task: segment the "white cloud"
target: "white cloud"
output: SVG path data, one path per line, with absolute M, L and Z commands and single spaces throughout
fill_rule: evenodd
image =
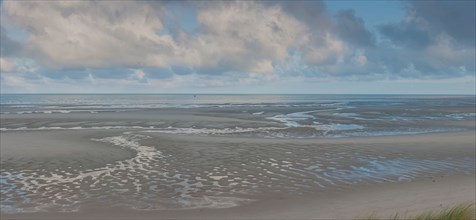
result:
M 271 60 L 263 60 L 255 64 L 255 66 L 250 69 L 250 72 L 255 73 L 272 73 L 274 72 L 274 68 Z
M 130 78 L 133 80 L 135 80 L 140 83 L 145 84 L 147 84 L 149 82 L 147 76 L 146 78 L 146 74 L 142 71 L 143 70 L 138 69 L 134 70 Z
M 136 78 L 140 79 L 144 79 L 145 75 L 145 73 L 141 70 L 134 70 L 134 73 L 133 73 Z
M 50 1 L 46 2 L 24 1 L 4 1 L 4 7 L 11 21 L 29 34 L 25 45 L 30 52 L 44 65 L 51 68 L 74 68 L 89 67 L 98 68 L 114 66 L 128 66 L 141 65 L 162 66 L 167 64 L 166 58 L 168 53 L 174 50 L 175 45 L 172 38 L 167 35 L 157 35 L 156 33 L 164 29 L 161 19 L 162 12 L 146 4 L 132 1 L 107 2 L 103 1 Z
M 254 73 L 263 73 L 270 74 L 275 72 L 275 65 L 281 65 L 290 61 L 289 51 L 294 50 L 302 53 L 307 64 L 325 69 L 339 69 L 334 66 L 340 64 L 353 49 L 335 35 L 329 25 L 314 26 L 310 20 L 302 21 L 284 10 L 281 4 L 263 4 L 259 2 L 249 1 L 193 3 L 197 14 L 196 21 L 199 28 L 195 33 L 186 33 L 180 30 L 173 36 L 164 24 L 164 20 L 167 15 L 166 8 L 158 2 L 127 1 L 111 2 L 97 1 L 56 1 L 40 2 L 6 1 L 4 7 L 8 14 L 9 20 L 27 32 L 28 36 L 25 46 L 35 60 L 50 69 L 98 68 L 121 67 L 126 68 L 183 66 L 196 69 L 199 74 L 223 74 L 229 72 Z
M 0 58 L 0 72 L 2 73 L 6 73 L 12 70 L 13 68 L 13 64 L 11 62 L 4 58 Z
M 367 57 L 364 55 L 355 55 L 352 59 L 352 60 L 356 65 L 360 67 L 364 66 L 367 62 Z
M 287 77 L 304 81 L 312 78 L 353 79 L 360 80 L 364 79 L 437 78 L 448 78 L 474 74 L 474 44 L 466 45 L 459 42 L 456 37 L 446 32 L 428 31 L 438 25 L 437 20 L 423 19 L 414 9 L 414 14 L 408 13 L 407 20 L 388 26 L 395 39 L 373 42 L 373 34 L 365 28 L 364 20 L 352 11 L 344 11 L 333 20 L 326 11 L 324 2 L 312 1 L 283 2 L 251 1 L 206 1 L 165 3 L 152 1 L 23 1 L 7 0 L 2 3 L 2 46 L 1 71 L 17 74 L 6 78 L 1 82 L 33 84 L 52 79 L 58 86 L 63 79 L 66 84 L 74 84 L 66 80 L 76 80 L 80 83 L 99 85 L 111 84 L 110 89 L 131 86 L 170 88 L 223 86 L 278 81 Z M 191 28 L 172 27 L 170 8 L 166 4 L 185 4 L 195 17 L 181 23 L 194 23 L 195 27 Z M 26 39 L 16 43 L 13 34 L 3 27 L 14 27 L 26 33 Z M 404 46 L 419 42 L 427 42 L 417 47 Z M 20 47 L 22 53 L 12 53 Z
M 330 33 L 326 33 L 324 37 L 319 41 L 307 48 L 307 50 L 304 55 L 305 60 L 309 63 L 315 65 L 330 65 L 335 64 L 341 60 L 348 51 L 344 43 L 340 40 L 334 37 Z
M 468 66 L 468 68 L 475 69 L 474 65 L 476 54 L 475 48 L 460 47 L 458 48 L 455 44 L 454 40 L 449 36 L 443 33 L 435 36 L 435 43 L 427 48 L 425 52 L 428 57 L 433 61 L 432 64 L 437 67 L 442 68 L 449 66 Z
M 198 10 L 197 20 L 201 26 L 202 30 L 201 34 L 191 43 L 193 48 L 197 51 L 202 66 L 210 66 L 223 65 L 229 67 L 233 70 L 243 71 L 262 72 L 266 73 L 272 71 L 271 61 L 283 62 L 288 55 L 287 50 L 300 44 L 304 43 L 305 39 L 298 38 L 297 36 L 306 36 L 306 27 L 295 19 L 282 11 L 280 7 L 266 7 L 256 2 L 246 1 L 241 1 L 237 2 L 218 2 L 210 7 L 199 7 Z
M 288 48 L 304 42 L 305 38 L 299 39 L 294 36 L 306 36 L 306 27 L 277 7 L 265 7 L 256 2 L 217 2 L 209 7 L 197 7 L 197 21 L 200 26 L 200 33 L 188 37 L 183 31 L 177 39 L 166 33 L 163 22 L 164 8 L 156 2 L 122 1 L 112 3 L 101 1 L 56 1 L 40 2 L 6 1 L 4 6 L 11 21 L 23 29 L 29 34 L 25 45 L 34 57 L 44 65 L 53 69 L 90 67 L 94 68 L 147 66 L 160 67 L 179 65 L 202 68 L 221 67 L 234 71 L 272 72 L 272 61 L 285 61 Z

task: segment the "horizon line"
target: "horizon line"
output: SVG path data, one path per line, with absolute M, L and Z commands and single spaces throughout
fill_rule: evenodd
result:
M 476 93 L 120 93 L 116 92 L 108 93 L 107 92 L 103 93 L 99 92 L 99 93 L 43 93 L 18 93 L 14 92 L 12 93 L 0 93 L 0 95 L 436 95 L 455 95 L 453 96 L 461 95 L 465 95 L 476 96 Z

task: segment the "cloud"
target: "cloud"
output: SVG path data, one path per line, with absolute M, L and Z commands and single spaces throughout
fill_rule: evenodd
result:
M 441 1 L 433 0 L 431 1 L 408 1 L 409 10 L 414 11 L 415 15 L 416 16 L 426 21 L 430 29 L 430 32 L 439 34 L 443 32 L 447 34 L 457 41 L 474 46 L 476 34 L 475 32 L 476 20 L 476 1 Z
M 367 57 L 364 55 L 357 55 L 353 57 L 352 60 L 356 65 L 361 67 L 366 65 L 367 61 Z
M 433 43 L 434 37 L 442 34 L 446 34 L 456 41 L 474 47 L 475 43 L 476 10 L 475 1 L 407 1 L 406 5 L 407 12 L 405 20 L 396 24 L 387 24 L 380 27 L 381 32 L 397 44 L 405 44 L 408 46 L 415 46 L 426 47 Z
M 33 54 L 33 58 L 49 68 L 55 69 L 72 68 L 82 68 L 86 67 L 97 68 L 116 66 L 130 66 L 145 65 L 158 66 L 165 65 L 167 52 L 173 51 L 175 46 L 170 36 L 159 35 L 155 34 L 163 29 L 161 18 L 162 13 L 149 5 L 131 1 L 122 1 L 112 4 L 102 1 L 51 1 L 47 2 L 25 1 L 5 1 L 3 5 L 10 20 L 28 33 L 25 45 Z
M 233 71 L 272 72 L 270 61 L 283 62 L 286 58 L 288 49 L 299 45 L 306 41 L 306 27 L 295 19 L 282 11 L 281 8 L 276 6 L 266 7 L 257 2 L 245 1 L 237 2 L 217 2 L 206 7 L 202 5 L 198 8 L 197 20 L 201 28 L 200 34 L 191 42 L 193 54 L 199 55 L 195 59 L 199 60 L 200 66 L 205 67 L 219 66 Z M 303 39 L 295 36 L 303 36 Z
M 136 80 L 140 83 L 144 83 L 147 84 L 148 82 L 148 80 L 145 73 L 141 70 L 139 69 L 135 69 L 137 70 L 134 70 L 132 75 L 131 76 L 132 79 Z
M 388 24 L 380 26 L 379 29 L 382 34 L 390 39 L 394 43 L 400 46 L 411 47 L 424 48 L 428 46 L 432 43 L 431 35 L 425 22 L 413 17 L 414 16 L 407 15 L 407 18 L 403 21 L 399 23 Z
M 324 1 L 301 1 L 297 2 L 289 1 L 264 1 L 264 4 L 274 7 L 279 7 L 287 14 L 295 18 L 305 26 L 305 32 L 297 35 L 302 37 L 300 44 L 297 47 L 293 48 L 303 54 L 303 61 L 308 65 L 325 67 L 329 65 L 335 65 L 342 62 L 343 57 L 349 52 L 349 46 L 354 42 L 346 42 L 344 41 L 352 38 L 342 39 L 339 38 L 339 33 L 336 32 L 336 25 L 332 20 L 326 8 Z
M 393 77 L 414 78 L 445 78 L 458 77 L 468 75 L 474 75 L 476 70 L 475 63 L 476 56 L 475 41 L 475 1 L 408 1 L 406 9 L 407 11 L 405 19 L 398 23 L 385 24 L 379 27 L 381 33 L 390 40 L 391 44 L 381 44 L 379 50 L 372 52 L 371 60 L 376 60 L 386 67 L 389 72 L 393 73 Z
M 13 64 L 9 61 L 7 59 L 3 58 L 0 57 L 0 72 L 2 73 L 6 73 L 12 70 L 13 68 Z
M 14 24 L 19 26 L 28 32 L 27 46 L 34 54 L 33 58 L 49 68 L 54 69 L 128 67 L 143 66 L 164 67 L 182 65 L 200 68 L 219 66 L 235 71 L 272 71 L 269 64 L 270 59 L 280 61 L 285 60 L 287 48 L 295 44 L 295 36 L 303 34 L 305 28 L 293 18 L 283 13 L 279 7 L 264 8 L 261 4 L 254 2 L 218 2 L 210 5 L 214 7 L 197 7 L 197 20 L 201 29 L 198 35 L 192 36 L 182 33 L 178 39 L 174 39 L 172 35 L 160 32 L 165 31 L 163 21 L 165 14 L 163 6 L 156 3 L 152 5 L 147 2 L 122 1 L 112 4 L 98 1 L 38 2 L 5 1 L 5 9 Z
M 305 55 L 305 61 L 310 64 L 315 65 L 325 65 L 334 64 L 338 62 L 343 56 L 347 49 L 344 43 L 330 34 L 329 32 L 317 45 L 312 45 L 306 48 Z
M 2 57 L 8 57 L 18 55 L 20 55 L 22 48 L 21 44 L 11 39 L 8 35 L 7 30 L 2 26 L 4 25 L 0 25 L 0 53 Z
M 412 1 L 406 3 L 406 16 L 402 21 L 380 25 L 375 31 L 366 27 L 364 18 L 351 9 L 338 11 L 335 15 L 329 13 L 324 1 L 182 1 L 178 2 L 134 1 L 118 1 L 113 3 L 102 1 L 19 1 L 7 0 L 2 3 L 1 56 L 2 72 L 7 70 L 15 75 L 2 82 L 36 82 L 49 82 L 110 83 L 116 82 L 120 85 L 165 86 L 171 89 L 173 83 L 184 86 L 224 86 L 278 81 L 285 78 L 308 79 L 377 80 L 415 78 L 419 79 L 459 77 L 475 74 L 474 24 L 474 2 Z M 19 42 L 10 31 L 12 27 L 19 29 L 27 36 Z
M 279 7 L 282 11 L 298 20 L 307 27 L 309 31 L 317 35 L 325 35 L 328 30 L 332 28 L 333 24 L 327 9 L 324 1 L 262 1 L 263 5 L 267 7 Z
M 373 35 L 370 31 L 365 28 L 365 23 L 362 18 L 357 17 L 354 10 L 346 10 L 337 12 L 337 26 L 336 24 L 337 32 L 340 37 L 353 44 L 364 47 L 369 46 L 375 46 L 375 40 Z

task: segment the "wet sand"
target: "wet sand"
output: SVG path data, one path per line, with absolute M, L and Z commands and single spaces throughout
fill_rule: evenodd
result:
M 0 132 L 0 140 L 2 152 L 0 156 L 2 163 L 9 161 L 13 163 L 18 163 L 22 161 L 33 161 L 37 160 L 48 161 L 59 159 L 66 161 L 72 161 L 77 158 L 91 158 L 91 162 L 101 162 L 97 166 L 105 165 L 107 163 L 132 157 L 133 152 L 128 150 L 102 144 L 89 140 L 93 135 L 98 133 L 94 131 L 53 131 L 36 131 L 32 132 L 28 131 L 22 131 L 18 132 Z M 12 164 L 12 166 L 22 166 L 19 164 Z M 7 170 L 10 167 L 2 167 Z
M 361 218 L 373 215 L 377 215 L 383 218 L 392 216 L 396 213 L 410 216 L 429 211 L 437 211 L 465 202 L 474 203 L 475 187 L 475 175 L 461 176 L 438 177 L 418 180 L 413 182 L 380 184 L 376 185 L 359 186 L 343 191 L 326 191 L 313 196 L 289 197 L 268 197 L 260 201 L 237 207 L 222 209 L 199 209 L 177 210 L 148 211 L 126 210 L 118 208 L 112 208 L 99 204 L 89 205 L 81 211 L 72 213 L 43 213 L 2 214 L 2 219 L 350 219 Z
M 272 139 L 237 137 L 211 137 L 124 130 L 101 131 L 81 130 L 67 131 L 7 131 L 1 133 L 2 190 L 2 219 L 15 218 L 58 218 L 92 218 L 136 219 L 145 218 L 198 218 L 293 219 L 352 218 L 375 213 L 385 216 L 397 212 L 410 214 L 429 209 L 436 209 L 464 202 L 474 202 L 475 188 L 475 131 L 384 137 L 362 137 L 331 139 Z M 15 209 L 27 211 L 19 214 Z

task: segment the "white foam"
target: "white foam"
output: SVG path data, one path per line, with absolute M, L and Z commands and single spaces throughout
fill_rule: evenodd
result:
M 365 137 L 370 136 L 368 137 L 375 136 L 386 136 L 407 135 L 424 134 L 428 133 L 447 132 L 465 131 L 464 130 L 466 129 L 460 128 L 429 128 L 425 129 L 420 129 L 399 130 L 391 131 L 359 131 L 351 132 L 340 135 L 336 135 L 335 137 L 356 137 L 360 136 Z
M 304 127 L 298 122 L 301 121 L 312 119 L 316 119 L 316 117 L 312 115 L 308 114 L 310 113 L 317 112 L 321 110 L 314 110 L 316 111 L 312 111 L 296 112 L 283 115 L 282 114 L 266 118 L 269 119 L 277 121 L 284 123 L 285 126 L 290 127 Z
M 333 115 L 341 117 L 352 117 L 359 116 L 359 114 L 355 113 L 333 113 Z
M 278 115 L 271 117 L 266 118 L 284 123 L 285 126 L 290 127 L 303 127 L 314 128 L 317 130 L 333 131 L 350 130 L 354 130 L 366 128 L 364 126 L 353 124 L 340 124 L 336 123 L 326 124 L 322 124 L 314 120 L 312 124 L 300 124 L 299 121 L 313 120 L 318 119 L 314 115 L 310 115 L 309 113 L 318 112 L 323 110 L 314 110 L 316 111 L 311 111 L 297 112 L 284 115 Z M 340 113 L 341 115 L 345 113 Z M 336 113 L 334 114 L 340 114 Z
M 322 124 L 319 122 L 313 120 L 318 119 L 314 115 L 310 115 L 309 113 L 322 111 L 324 110 L 317 110 L 313 111 L 297 112 L 284 115 L 278 115 L 271 117 L 266 118 L 284 123 L 285 127 L 292 128 L 300 127 L 305 128 L 313 128 L 320 131 L 324 131 L 324 136 L 327 136 L 328 131 L 336 131 L 355 130 L 364 129 L 365 127 L 361 125 L 353 124 L 337 124 L 339 123 Z M 273 137 L 284 138 L 288 137 L 288 135 L 281 133 L 275 133 L 266 136 Z M 314 135 L 307 135 L 304 137 L 311 138 L 321 136 L 321 135 L 316 134 Z M 307 124 L 300 124 L 300 121 L 307 121 Z M 298 138 L 304 138 L 299 136 L 292 136 Z M 308 122 L 312 119 L 312 123 Z M 334 114 L 339 114 L 338 112 Z
M 445 117 L 457 120 L 462 120 L 466 118 L 472 117 L 476 117 L 476 113 L 452 113 L 454 114 L 449 114 L 445 115 Z
M 365 127 L 360 125 L 352 124 L 321 124 L 317 125 L 311 126 L 319 130 L 334 131 L 353 130 L 364 129 Z
M 163 129 L 157 128 L 153 130 L 145 130 L 140 132 L 155 132 L 160 133 L 181 134 L 203 134 L 207 135 L 212 134 L 210 135 L 223 134 L 247 133 L 253 132 L 268 131 L 282 129 L 284 128 L 272 127 L 268 127 L 246 128 L 237 127 L 233 128 L 224 128 L 220 129 L 214 128 L 177 128 L 170 127 Z
M 109 112 L 113 110 L 110 110 L 90 109 L 84 108 L 86 109 L 69 109 L 73 107 L 68 107 L 55 109 L 51 109 L 47 107 L 44 107 L 49 110 L 34 110 L 26 111 L 8 112 L 4 112 L 1 114 L 53 114 L 57 113 L 61 114 L 76 113 L 90 113 Z M 115 110 L 115 112 L 122 111 L 126 111 L 124 110 Z M 79 107 L 75 107 L 73 108 L 77 108 Z

